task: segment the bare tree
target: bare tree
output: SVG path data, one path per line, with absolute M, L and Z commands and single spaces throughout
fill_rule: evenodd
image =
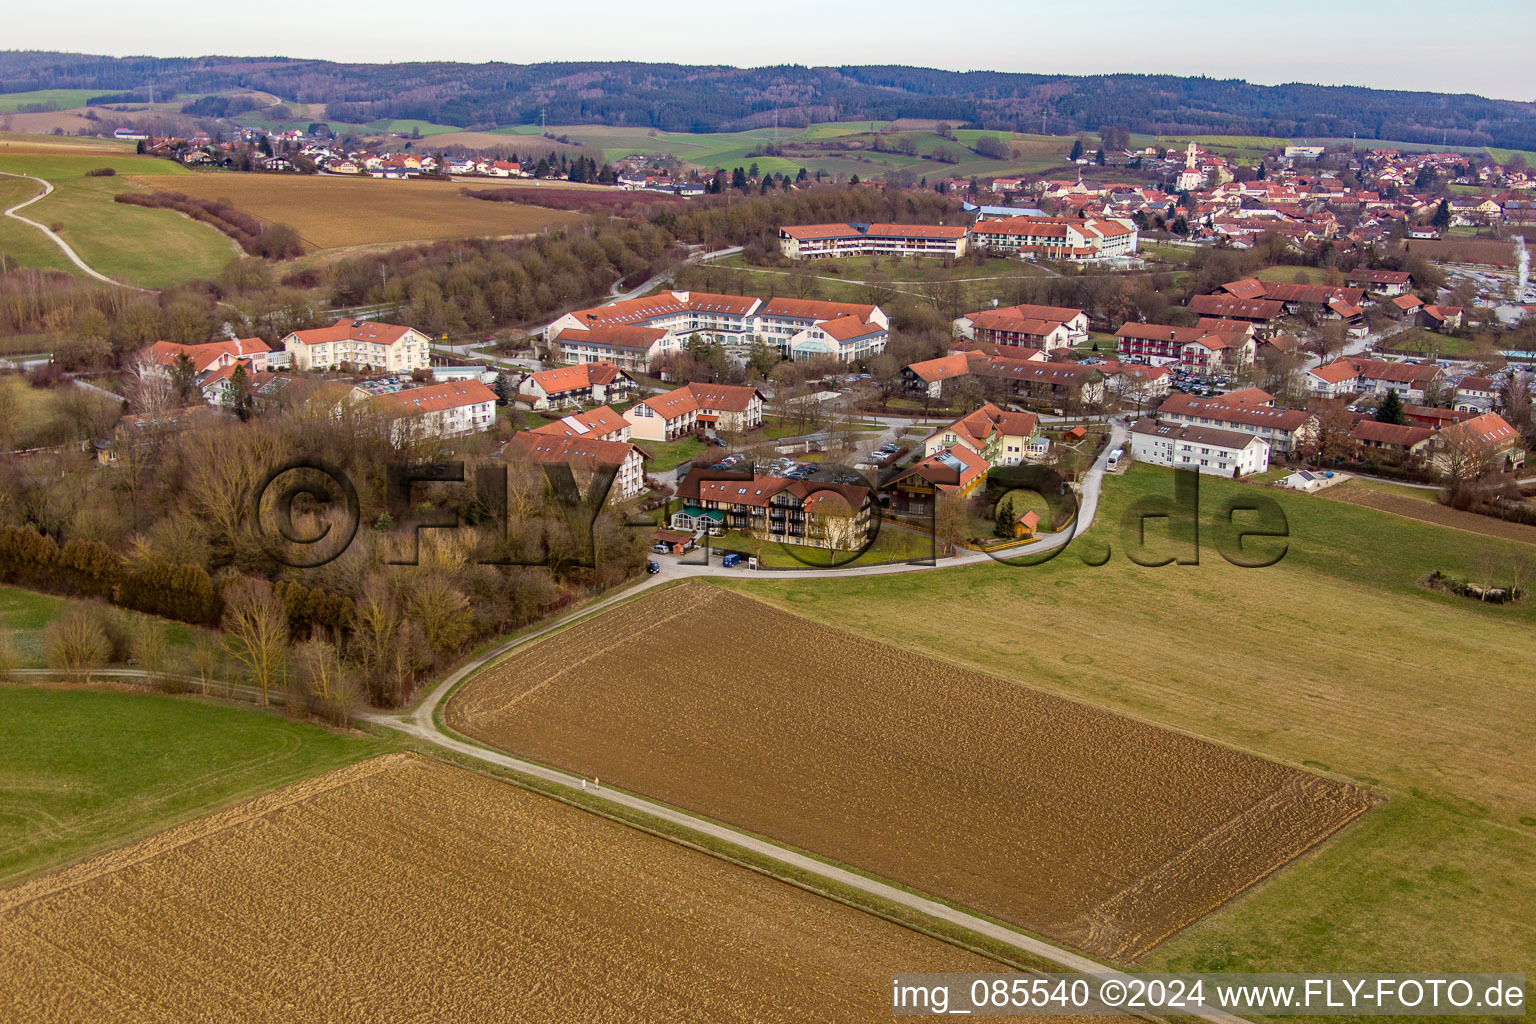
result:
M 283 671 L 289 631 L 286 613 L 280 600 L 265 581 L 245 578 L 231 585 L 226 592 L 223 626 L 228 653 L 244 666 L 253 683 L 260 689 L 260 704 L 267 705 L 271 688 L 278 680 Z
M 217 668 L 220 647 L 217 640 L 213 634 L 199 629 L 194 640 L 192 654 L 193 667 L 201 682 L 201 692 L 206 696 L 209 692 L 209 687 Z
M 146 682 L 152 686 L 166 687 L 168 680 L 163 674 L 168 653 L 167 638 L 161 625 L 153 619 L 145 618 L 137 622 L 132 639 L 131 648 L 134 659 L 140 669 L 146 673 Z
M 3 616 L 0 616 L 0 682 L 9 681 L 12 675 L 20 666 L 22 661 L 20 652 L 16 645 L 12 631 L 6 625 Z
M 90 682 L 95 671 L 105 665 L 111 654 L 110 642 L 100 623 L 83 608 L 77 606 L 69 609 L 45 630 L 43 651 L 45 663 L 52 668 L 62 670 L 71 681 Z

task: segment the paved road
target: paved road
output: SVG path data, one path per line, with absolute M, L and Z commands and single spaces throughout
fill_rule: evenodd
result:
M 5 216 L 33 227 L 53 241 L 74 264 L 90 277 L 111 285 L 142 291 L 150 291 L 111 278 L 97 271 L 84 261 L 67 242 L 47 226 L 23 216 L 17 212 L 49 195 L 54 189 L 51 183 L 43 179 L 28 175 L 0 172 L 3 176 L 29 179 L 44 187 L 40 194 L 12 206 L 3 212 Z

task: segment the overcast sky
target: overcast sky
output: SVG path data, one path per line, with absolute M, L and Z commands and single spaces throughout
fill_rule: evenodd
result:
M 1294 81 L 1474 93 L 1509 99 L 1536 100 L 1536 5 L 1526 0 L 1489 0 L 1464 7 L 1426 0 L 1399 0 L 1393 4 L 1306 0 L 1277 4 L 1198 0 L 1177 4 L 1104 0 L 1091 4 L 1033 0 L 981 0 L 949 5 L 926 0 L 885 0 L 788 5 L 741 2 L 724 5 L 664 4 L 609 0 L 581 2 L 466 0 L 450 4 L 364 0 L 271 0 L 253 6 L 195 0 L 148 0 L 134 4 L 79 0 L 70 5 L 18 4 L 6 15 L 3 47 L 126 55 L 274 55 L 367 62 L 428 60 L 536 62 L 546 60 L 636 60 L 757 66 L 768 64 L 904 64 L 952 69 L 1087 74 L 1123 71 L 1237 77 L 1264 84 Z

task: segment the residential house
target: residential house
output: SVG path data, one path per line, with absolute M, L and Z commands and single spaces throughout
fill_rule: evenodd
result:
M 986 460 L 989 466 L 1014 466 L 1023 463 L 1031 440 L 1038 432 L 1039 418 L 1031 413 L 1007 411 L 989 403 L 937 431 L 924 440 L 924 456 L 932 456 L 945 449 L 962 447 Z
M 931 515 L 938 497 L 966 498 L 976 493 L 986 481 L 991 464 L 981 455 L 961 444 L 934 452 L 883 484 L 881 490 L 889 497 L 891 509 L 900 514 Z
M 1437 431 L 1427 427 L 1384 423 L 1369 419 L 1361 419 L 1349 434 L 1364 458 L 1383 458 L 1394 463 L 1412 461 L 1425 456 Z
M 1420 307 L 1419 312 L 1421 325 L 1429 329 L 1448 333 L 1460 327 L 1463 320 L 1463 311 L 1461 307 L 1455 306 L 1430 304 Z
M 1361 388 L 1360 370 L 1354 363 L 1346 359 L 1341 359 L 1329 364 L 1311 368 L 1306 373 L 1306 381 L 1309 391 L 1313 394 L 1323 398 L 1333 398 L 1355 393 Z
M 1396 391 L 1404 403 L 1423 403 L 1426 394 L 1443 375 L 1441 369 L 1432 363 L 1393 362 L 1355 357 L 1346 357 L 1339 362 L 1347 362 L 1357 367 L 1360 373 L 1360 392 L 1384 395 L 1389 391 Z
M 195 375 L 232 366 L 235 362 L 245 362 L 248 371 L 265 371 L 270 347 L 259 338 L 246 338 L 190 345 L 159 341 L 138 352 L 136 363 L 141 374 L 168 375 L 184 355 L 190 362 Z
M 1445 472 L 1490 470 L 1507 472 L 1521 469 L 1526 463 L 1526 451 L 1520 433 L 1496 413 L 1489 412 L 1474 416 L 1464 421 L 1448 425 L 1436 432 L 1433 460 Z
M 577 411 L 558 420 L 529 428 L 523 432 L 556 437 L 581 437 L 607 441 L 627 442 L 631 439 L 632 431 L 631 423 L 607 404 L 587 411 Z
M 1457 382 L 1453 396 L 1452 404 L 1455 409 L 1479 413 L 1490 411 L 1494 408 L 1499 396 L 1498 388 L 1489 378 L 1480 376 L 1465 376 Z
M 1267 299 L 1243 299 L 1231 295 L 1212 294 L 1192 296 L 1186 308 L 1199 316 L 1243 321 L 1262 326 L 1278 319 L 1284 314 L 1284 306 L 1281 302 Z
M 1380 269 L 1358 268 L 1350 272 L 1346 280 L 1350 285 L 1358 287 L 1375 296 L 1390 298 L 1405 294 L 1413 286 L 1409 272 Z
M 848 331 L 861 324 L 888 330 L 889 318 L 878 305 L 776 297 L 763 304 L 757 312 L 755 332 L 767 344 L 775 348 L 782 354 L 789 356 L 797 339 L 810 340 L 808 336 L 802 338 L 803 332 L 826 322 L 849 317 L 857 318 L 839 331 Z M 866 342 L 866 351 L 873 351 L 874 339 Z M 883 338 L 878 341 L 879 350 L 883 351 L 885 342 Z M 873 339 L 876 335 L 872 333 L 866 336 Z
M 544 370 L 528 375 L 519 383 L 519 395 L 536 410 L 574 405 L 603 404 L 622 401 L 638 389 L 638 384 L 629 373 L 610 362 L 598 361 L 574 366 Z

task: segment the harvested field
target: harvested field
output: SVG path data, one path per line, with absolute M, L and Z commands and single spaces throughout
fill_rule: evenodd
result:
M 1132 959 L 1278 868 L 1366 810 L 1373 798 L 1357 788 L 839 631 L 712 587 L 691 584 L 650 594 L 527 646 L 468 682 L 447 705 L 446 722 L 461 732 L 510 752 L 591 776 L 909 885 L 1106 957 Z
M 391 754 L 304 781 L 0 894 L 0 957 L 8 975 L 0 990 L 0 1019 L 75 1022 L 91 1020 L 265 1022 L 427 1020 L 550 1022 L 886 1020 L 892 971 L 1003 971 L 998 963 L 826 899 L 491 778 L 412 755 Z
M 454 183 L 329 176 L 203 173 L 173 176 L 139 175 L 132 180 L 148 187 L 213 200 L 228 198 L 234 207 L 270 223 L 293 224 L 307 245 L 321 250 L 346 246 L 534 233 L 578 219 L 576 214 L 520 204 L 477 202 L 463 195 L 461 189 L 478 187 Z
M 1536 527 L 1451 508 L 1440 504 L 1356 486 L 1350 482 L 1324 489 L 1320 494 L 1331 499 L 1395 514 L 1408 518 L 1488 536 L 1532 544 L 1536 544 Z
M 1517 261 L 1515 247 L 1511 241 L 1486 238 L 1466 238 L 1448 237 L 1437 240 L 1413 240 L 1406 243 L 1407 251 L 1431 260 L 1470 263 L 1502 267 L 1513 267 Z
M 504 202 L 541 206 L 552 209 L 571 210 L 626 216 L 667 205 L 685 204 L 687 200 L 680 196 L 649 192 L 611 189 L 571 188 L 545 188 L 518 186 L 492 188 L 464 187 L 464 195 L 481 201 Z

